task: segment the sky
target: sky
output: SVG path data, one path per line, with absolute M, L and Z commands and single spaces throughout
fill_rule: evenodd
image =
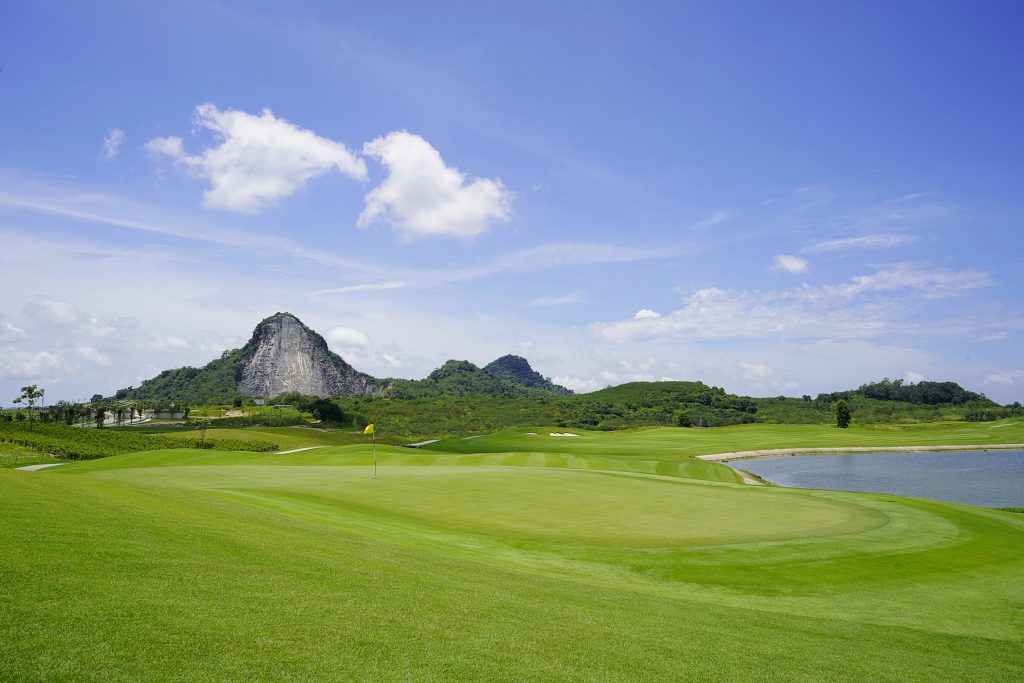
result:
M 421 378 L 451 357 L 484 364 L 505 353 L 524 355 L 539 372 L 579 392 L 636 380 L 699 380 L 747 396 L 812 395 L 882 379 L 957 381 L 1002 403 L 1024 399 L 1024 43 L 1019 38 L 1024 6 L 1016 2 L 759 2 L 107 3 L 10 0 L 0 20 L 0 403 L 8 406 L 22 385 L 39 383 L 50 401 L 111 393 L 173 367 L 203 364 L 245 343 L 258 321 L 281 310 L 296 314 L 356 368 L 376 376 Z

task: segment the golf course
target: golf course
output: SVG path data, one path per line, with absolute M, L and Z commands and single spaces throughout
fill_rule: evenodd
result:
M 1024 421 L 856 427 L 742 425 L 712 429 L 651 428 L 613 432 L 528 428 L 435 441 L 416 449 L 361 442 L 337 431 L 292 428 L 216 429 L 218 448 L 229 439 L 271 439 L 284 453 L 181 448 L 136 452 L 29 471 L 0 467 L 0 679 L 5 680 L 754 680 L 1021 680 L 1024 676 L 1024 514 L 896 496 L 748 485 L 733 468 L 693 456 L 758 449 L 875 446 L 997 445 L 1024 442 Z M 16 453 L 22 447 L 0 444 L 0 453 Z

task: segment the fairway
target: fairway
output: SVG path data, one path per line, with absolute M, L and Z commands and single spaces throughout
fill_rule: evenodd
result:
M 726 466 L 686 457 L 691 430 L 640 430 L 560 439 L 507 433 L 438 442 L 431 451 L 378 446 L 378 478 L 372 479 L 372 455 L 367 445 L 337 445 L 289 454 L 233 453 L 182 449 L 129 454 L 33 472 L 0 470 L 2 611 L 0 677 L 109 680 L 217 678 L 224 679 L 313 678 L 547 680 L 666 678 L 726 680 L 756 678 L 770 662 L 774 679 L 1013 680 L 1024 676 L 1024 515 L 897 497 L 741 485 Z

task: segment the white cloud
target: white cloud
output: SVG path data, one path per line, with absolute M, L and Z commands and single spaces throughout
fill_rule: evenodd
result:
M 827 295 L 839 295 L 849 297 L 868 292 L 882 292 L 908 289 L 927 299 L 943 298 L 960 295 L 972 290 L 991 285 L 993 280 L 988 272 L 973 270 L 945 270 L 922 268 L 910 262 L 900 262 L 881 269 L 869 275 L 856 276 L 846 283 L 836 286 L 824 286 L 821 291 Z
M 995 332 L 983 335 L 978 338 L 980 342 L 981 341 L 991 342 L 1004 340 L 1009 336 L 1007 331 L 997 331 Z
M 78 325 L 85 321 L 85 315 L 75 306 L 69 302 L 43 296 L 37 297 L 36 301 L 28 303 L 23 307 L 23 311 L 28 315 L 40 321 L 51 325 L 60 326 Z
M 125 132 L 117 128 L 112 128 L 104 138 L 101 155 L 104 160 L 111 160 L 116 157 L 125 138 Z
M 363 154 L 374 158 L 387 168 L 389 176 L 366 196 L 366 207 L 357 220 L 359 227 L 364 228 L 381 218 L 385 219 L 405 237 L 411 239 L 432 236 L 474 237 L 488 230 L 494 221 L 507 221 L 511 214 L 512 193 L 506 189 L 500 180 L 479 178 L 469 182 L 462 172 L 446 165 L 439 152 L 422 137 L 403 131 L 397 131 L 364 144 Z
M 790 273 L 802 273 L 807 271 L 809 265 L 807 260 L 794 255 L 777 255 L 775 258 L 775 267 Z
M 25 330 L 6 321 L 0 320 L 0 341 L 9 341 L 24 337 L 26 334 Z
M 386 290 L 402 288 L 406 286 L 405 282 L 395 281 L 387 281 L 389 282 L 371 283 L 366 283 L 319 290 L 313 292 L 314 295 L 333 294 L 343 294 L 361 291 Z
M 925 375 L 921 373 L 910 370 L 906 370 L 903 374 L 905 380 L 910 383 L 915 384 L 926 380 L 927 379 Z
M 551 378 L 551 382 L 565 387 L 577 393 L 585 393 L 595 391 L 604 387 L 607 383 L 603 384 L 595 379 L 570 376 L 556 376 Z
M 1011 386 L 1024 385 L 1024 371 L 1018 370 L 1003 370 L 989 373 L 984 379 L 989 383 L 1004 386 Z
M 577 291 L 562 295 L 556 296 L 546 296 L 540 297 L 530 302 L 527 306 L 538 307 L 562 305 L 580 303 L 585 300 L 581 291 Z
M 77 346 L 75 351 L 79 357 L 93 364 L 103 367 L 109 367 L 112 363 L 110 358 L 105 354 L 94 348 L 86 346 Z
M 862 249 L 869 249 L 892 248 L 906 245 L 917 241 L 918 237 L 914 235 L 900 234 L 872 234 L 857 237 L 837 239 L 820 242 L 807 247 L 802 251 L 809 252 L 829 252 Z
M 157 138 L 149 141 L 145 147 L 152 153 L 166 155 L 195 175 L 210 181 L 210 187 L 204 194 L 204 206 L 245 213 L 254 213 L 296 193 L 306 182 L 335 168 L 354 179 L 363 180 L 367 175 L 365 162 L 350 151 L 341 143 L 322 137 L 276 116 L 267 108 L 258 116 L 235 110 L 220 110 L 212 104 L 197 105 L 194 117 L 194 126 L 212 131 L 219 144 L 193 156 L 185 152 L 182 139 L 178 137 Z
M 988 273 L 976 271 L 951 271 L 921 268 L 904 262 L 837 284 L 817 287 L 803 286 L 788 290 L 743 291 L 706 287 L 685 296 L 682 307 L 665 316 L 655 317 L 646 315 L 609 323 L 596 323 L 589 326 L 601 337 L 619 343 L 637 339 L 667 336 L 690 341 L 729 338 L 775 337 L 784 338 L 819 338 L 838 336 L 862 338 L 897 332 L 921 331 L 905 321 L 905 302 L 910 299 L 931 299 L 956 296 L 991 283 Z M 968 333 L 971 328 L 960 325 L 949 328 L 959 334 Z
M 649 309 L 640 309 L 634 314 L 634 319 L 639 319 L 662 318 L 661 314 L 653 310 Z
M 769 365 L 744 360 L 740 360 L 738 364 L 739 377 L 750 387 L 761 389 L 781 390 L 792 389 L 797 386 L 795 382 L 781 378 L 777 370 Z
M 532 352 L 536 349 L 536 345 L 533 341 L 528 339 L 524 339 L 519 341 L 514 344 L 515 348 L 519 353 L 523 354 Z
M 928 192 L 919 192 L 917 193 L 912 193 L 887 200 L 887 203 L 897 203 L 911 201 L 932 195 L 934 193 Z
M 364 333 L 355 329 L 347 327 L 339 326 L 328 331 L 327 336 L 328 340 L 342 348 L 361 347 L 365 347 L 369 345 L 370 341 L 369 337 Z
M 60 365 L 60 359 L 55 355 L 46 351 L 26 351 L 8 348 L 0 348 L 0 379 L 29 381 L 47 378 L 53 375 Z

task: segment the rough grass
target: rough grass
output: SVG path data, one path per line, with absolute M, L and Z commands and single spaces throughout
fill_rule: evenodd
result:
M 0 680 L 309 680 L 1021 680 L 1024 668 L 1024 515 L 893 496 L 752 487 L 714 480 L 721 464 L 695 470 L 677 469 L 688 449 L 732 450 L 691 437 L 727 430 L 645 430 L 565 438 L 506 434 L 443 443 L 432 452 L 378 446 L 379 478 L 371 479 L 369 445 L 330 447 L 288 455 L 183 450 L 137 453 L 34 472 L 0 470 Z M 281 429 L 284 449 L 330 440 L 331 434 Z M 1018 438 L 1010 427 L 994 430 L 1004 441 Z

